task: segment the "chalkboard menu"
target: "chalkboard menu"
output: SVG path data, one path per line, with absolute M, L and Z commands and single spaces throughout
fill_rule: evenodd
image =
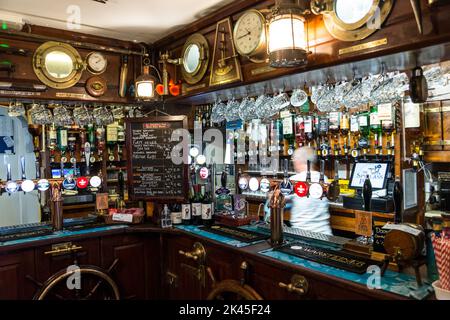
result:
M 183 201 L 187 195 L 188 184 L 187 165 L 181 164 L 174 164 L 171 157 L 174 146 L 180 143 L 179 141 L 171 141 L 172 133 L 178 129 L 187 129 L 187 116 L 166 116 L 162 117 L 158 117 L 131 119 L 127 119 L 127 150 L 129 155 L 128 168 L 129 197 L 133 200 L 162 201 L 167 200 Z

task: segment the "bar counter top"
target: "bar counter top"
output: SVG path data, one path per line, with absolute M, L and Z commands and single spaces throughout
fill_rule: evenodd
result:
M 157 233 L 161 235 L 180 236 L 186 236 L 208 245 L 219 247 L 267 264 L 274 266 L 279 266 L 292 272 L 304 274 L 309 277 L 318 277 L 339 284 L 344 288 L 349 285 L 358 287 L 358 290 L 366 290 L 368 295 L 374 298 L 389 299 L 415 299 L 419 300 L 433 298 L 431 284 L 426 283 L 422 287 L 418 287 L 413 276 L 388 270 L 381 280 L 381 290 L 367 288 L 370 274 L 359 275 L 292 256 L 279 252 L 273 251 L 268 241 L 260 241 L 250 244 L 204 231 L 195 226 L 176 226 L 165 230 L 152 224 L 142 224 L 140 225 L 109 225 L 76 231 L 64 231 L 40 237 L 23 239 L 8 242 L 0 243 L 0 254 L 13 251 L 68 241 L 74 241 L 93 237 L 123 234 L 134 234 L 141 235 Z

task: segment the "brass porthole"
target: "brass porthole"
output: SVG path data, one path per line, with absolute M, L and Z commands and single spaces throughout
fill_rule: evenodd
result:
M 84 67 L 84 63 L 80 55 L 76 49 L 69 45 L 64 43 L 49 41 L 51 42 L 46 42 L 36 49 L 33 58 L 33 68 L 36 75 L 42 83 L 52 88 L 59 89 L 66 89 L 72 87 L 80 80 Z
M 190 36 L 187 40 L 183 48 L 181 58 L 181 64 L 182 74 L 185 81 L 189 84 L 195 84 L 201 81 L 207 71 L 209 63 L 209 47 L 207 39 L 201 34 L 197 33 Z

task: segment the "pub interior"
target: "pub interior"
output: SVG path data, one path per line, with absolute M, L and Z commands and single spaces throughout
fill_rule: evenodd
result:
M 195 1 L 111 0 L 56 1 L 0 0 L 0 159 L 0 275 L 0 300 L 450 300 L 450 113 L 450 1 L 440 0 L 199 0 Z

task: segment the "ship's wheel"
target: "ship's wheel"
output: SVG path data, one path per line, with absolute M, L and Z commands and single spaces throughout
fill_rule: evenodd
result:
M 81 266 L 71 269 L 63 269 L 52 276 L 43 284 L 29 277 L 27 277 L 40 287 L 33 298 L 35 300 L 119 300 L 120 296 L 118 287 L 114 280 L 108 275 L 117 263 L 119 259 L 116 259 L 108 270 L 94 266 Z
M 225 280 L 218 283 L 207 297 L 207 300 L 264 300 L 253 288 L 236 280 Z

